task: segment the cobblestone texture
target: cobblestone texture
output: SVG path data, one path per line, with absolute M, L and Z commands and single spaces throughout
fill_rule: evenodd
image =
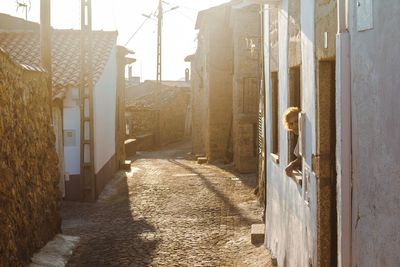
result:
M 239 176 L 229 172 L 229 166 L 218 167 L 210 165 L 199 165 L 187 154 L 190 150 L 187 144 L 181 144 L 173 148 L 167 148 L 162 151 L 142 153 L 132 165 L 132 171 L 126 175 L 120 175 L 109 184 L 97 203 L 80 203 L 64 202 L 62 211 L 63 220 L 63 230 L 64 234 L 81 236 L 81 242 L 67 266 L 271 266 L 268 251 L 262 246 L 257 248 L 250 244 L 250 224 L 260 222 L 262 211 L 258 206 L 252 191 L 256 182 L 255 175 Z

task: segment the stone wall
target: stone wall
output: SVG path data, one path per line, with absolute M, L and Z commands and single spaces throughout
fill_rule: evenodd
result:
M 234 55 L 233 80 L 233 123 L 232 127 L 233 133 L 233 158 L 235 168 L 240 172 L 244 173 L 257 171 L 257 157 L 258 159 L 257 146 L 258 116 L 260 68 L 259 67 L 260 63 L 261 31 L 260 29 L 261 21 L 258 4 L 244 8 L 238 9 L 233 9 L 231 16 L 231 24 L 233 32 Z
M 176 98 L 172 99 L 170 104 L 163 106 L 160 110 L 159 116 L 160 122 L 159 127 L 160 131 L 159 136 L 160 144 L 164 145 L 184 139 L 185 131 L 185 126 L 187 113 L 188 109 L 187 109 L 190 99 L 188 94 L 178 94 Z
M 205 56 L 204 48 L 205 50 L 204 38 L 199 38 L 198 43 L 198 47 L 193 59 L 191 62 L 192 73 L 191 76 L 191 87 L 192 91 L 191 95 L 192 111 L 192 153 L 195 155 L 205 155 L 206 147 L 205 141 L 207 120 L 208 116 L 208 100 L 206 97 L 205 79 L 206 77 Z
M 58 160 L 54 144 L 55 138 L 51 124 L 50 96 L 46 88 L 46 75 L 42 72 L 34 71 L 13 63 L 6 54 L 0 51 L 0 219 L 0 266 L 20 266 L 26 264 L 34 252 L 46 244 L 56 233 L 60 232 L 60 218 L 59 214 L 60 198 L 60 192 L 58 188 L 59 174 L 57 164 Z
M 130 137 L 138 140 L 138 149 L 144 149 L 146 150 L 152 147 L 148 145 L 147 141 L 145 146 L 141 145 L 140 140 L 145 137 L 143 140 L 148 140 L 148 136 L 151 135 L 154 141 L 153 147 L 160 146 L 175 142 L 183 139 L 185 134 L 185 125 L 188 114 L 188 108 L 190 101 L 190 92 L 188 88 L 184 89 L 180 88 L 169 88 L 164 85 L 160 93 L 154 93 L 130 102 L 129 106 L 127 108 L 127 120 L 130 130 Z
M 193 134 L 196 138 L 194 143 L 196 148 L 195 153 L 202 151 L 199 145 L 205 145 L 204 151 L 210 162 L 222 160 L 230 160 L 232 141 L 232 82 L 233 58 L 233 52 L 232 31 L 229 24 L 230 16 L 230 4 L 224 4 L 201 12 L 198 17 L 197 28 L 199 31 L 199 37 L 198 48 L 196 52 L 194 64 L 200 80 L 198 84 L 198 88 L 194 88 L 193 98 L 194 107 L 193 124 Z M 194 132 L 201 127 L 203 136 L 201 138 Z

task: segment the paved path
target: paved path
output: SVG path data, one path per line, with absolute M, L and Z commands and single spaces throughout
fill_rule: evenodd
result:
M 120 175 L 109 184 L 97 203 L 81 203 L 65 202 L 62 207 L 63 225 L 63 233 L 81 237 L 81 242 L 69 262 L 68 266 L 270 266 L 269 254 L 263 246 L 255 247 L 250 244 L 250 224 L 260 222 L 262 211 L 257 205 L 252 191 L 255 184 L 255 175 L 238 176 L 226 170 L 212 165 L 200 165 L 190 159 L 188 144 L 179 144 L 173 148 L 167 148 L 161 151 L 141 153 L 132 165 L 132 171 L 126 175 Z

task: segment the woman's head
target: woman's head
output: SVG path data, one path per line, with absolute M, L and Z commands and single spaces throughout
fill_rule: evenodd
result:
M 295 133 L 298 134 L 298 115 L 300 111 L 301 110 L 297 107 L 289 107 L 286 111 L 283 116 L 283 122 L 284 126 L 287 130 Z

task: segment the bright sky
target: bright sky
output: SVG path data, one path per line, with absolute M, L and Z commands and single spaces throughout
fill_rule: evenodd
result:
M 196 40 L 195 23 L 198 11 L 227 2 L 230 0 L 166 0 L 164 6 L 164 12 L 175 6 L 179 6 L 178 9 L 165 13 L 163 31 L 163 80 L 177 80 L 184 77 L 184 69 L 190 66 L 184 62 L 184 57 L 195 52 Z M 93 30 L 119 30 L 118 44 L 124 45 L 146 18 L 142 14 L 154 13 L 158 5 L 158 0 L 92 0 L 93 24 Z M 134 65 L 133 76 L 142 76 L 142 80 L 156 80 L 157 24 L 156 20 L 149 19 L 126 47 L 136 52 L 135 56 L 138 60 Z M 80 0 L 51 0 L 52 10 L 52 27 L 62 29 L 80 29 Z M 0 12 L 24 18 L 25 14 L 20 8 L 17 12 L 16 0 L 0 0 Z M 28 20 L 39 22 L 40 18 L 40 0 L 31 0 L 31 8 L 28 14 Z M 29 2 L 29 0 L 17 0 L 21 2 Z

